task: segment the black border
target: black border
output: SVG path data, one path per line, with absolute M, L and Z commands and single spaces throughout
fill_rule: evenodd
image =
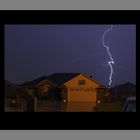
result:
M 117 130 L 119 129 L 124 130 L 140 129 L 139 120 L 139 110 L 138 106 L 139 100 L 139 96 L 137 93 L 137 113 L 104 113 L 100 112 L 96 113 L 75 113 L 57 112 L 47 113 L 49 112 L 43 113 L 28 113 L 30 112 L 22 113 L 18 112 L 16 113 L 4 112 L 4 73 L 4 69 L 2 66 L 1 70 L 1 74 L 3 74 L 1 85 L 3 90 L 0 97 L 0 112 L 1 110 L 0 116 L 1 118 L 0 129 L 4 129 L 6 130 L 10 129 L 15 130 L 19 129 L 22 130 L 28 129 L 29 130 L 66 130 L 64 129 L 71 130 L 112 130 L 110 129 Z M 117 10 L 119 11 L 113 10 L 114 11 L 108 10 L 52 10 L 0 10 L 0 36 L 1 42 L 0 40 L 1 56 L 1 63 L 4 67 L 4 25 L 7 24 L 136 24 L 136 32 L 137 38 L 136 40 L 137 46 L 140 46 L 139 39 L 138 37 L 140 32 L 140 24 L 139 19 L 140 15 L 140 11 L 136 10 L 131 11 L 125 10 Z M 138 81 L 137 84 L 138 86 Z

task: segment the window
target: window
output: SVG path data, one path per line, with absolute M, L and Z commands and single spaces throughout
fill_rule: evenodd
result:
M 85 83 L 85 80 L 79 80 L 79 85 L 85 85 L 86 81 Z
M 44 86 L 44 92 L 48 92 L 48 88 L 46 84 Z

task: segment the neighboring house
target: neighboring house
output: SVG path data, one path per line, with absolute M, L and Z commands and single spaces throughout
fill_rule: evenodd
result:
M 110 89 L 112 94 L 111 93 L 112 97 L 111 95 L 112 100 L 120 100 L 125 101 L 128 97 L 135 96 L 136 96 L 136 85 L 132 83 L 128 83 L 130 82 L 126 83 L 125 83 L 114 87 Z
M 34 93 L 39 96 L 40 95 L 47 95 L 56 94 L 60 96 L 61 94 L 61 100 L 69 102 L 92 102 L 97 102 L 99 99 L 100 101 L 104 99 L 108 91 L 108 89 L 104 86 L 89 76 L 84 73 L 56 73 L 49 76 L 44 76 L 33 81 L 22 84 L 22 87 L 26 87 L 26 91 L 27 89 L 29 93 L 30 92 L 36 91 Z M 57 90 L 54 90 L 55 89 Z

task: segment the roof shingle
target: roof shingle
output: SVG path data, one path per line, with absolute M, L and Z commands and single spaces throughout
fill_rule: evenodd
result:
M 68 81 L 76 76 L 80 74 L 81 73 L 55 73 L 47 77 L 47 79 L 56 85 L 60 85 Z
M 89 76 L 84 73 L 54 73 L 54 74 L 47 76 L 43 76 L 29 82 L 26 82 L 20 85 L 21 86 L 34 86 L 38 84 L 44 80 L 46 80 L 51 83 L 57 86 L 59 86 L 70 80 L 75 77 L 81 74 L 82 74 L 88 78 L 89 78 L 93 81 L 100 85 L 102 88 L 106 86 L 103 86 L 103 85 L 99 83 L 95 80 Z

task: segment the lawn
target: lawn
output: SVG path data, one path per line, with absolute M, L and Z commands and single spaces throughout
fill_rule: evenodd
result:
M 123 109 L 124 102 L 116 101 L 118 102 L 108 103 L 102 103 L 97 105 L 93 110 L 95 112 L 122 112 L 122 107 Z
M 92 104 L 91 102 L 87 103 L 79 102 L 70 102 L 66 104 L 67 103 L 57 102 L 52 102 L 44 100 L 45 101 L 41 100 L 38 100 L 37 107 L 37 112 L 45 112 L 43 111 L 48 112 L 53 111 L 68 112 L 72 112 L 70 111 L 77 112 L 93 112 L 91 111 L 96 112 L 122 112 L 122 107 L 123 109 L 124 102 L 116 101 L 117 102 L 107 103 L 103 103 L 97 105 L 97 106 L 95 105 L 97 104 Z M 26 104 L 24 99 L 22 102 L 21 101 L 23 107 L 22 108 L 18 108 L 10 106 L 9 105 L 9 100 L 6 100 L 5 105 L 5 111 L 7 112 L 12 111 L 13 113 L 13 111 L 17 112 L 26 110 Z M 96 106 L 95 108 L 92 106 Z

